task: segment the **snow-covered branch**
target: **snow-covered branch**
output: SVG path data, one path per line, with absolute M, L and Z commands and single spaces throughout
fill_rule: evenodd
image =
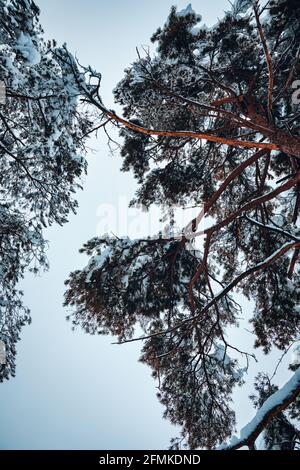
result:
M 244 427 L 242 429 L 239 437 L 233 436 L 229 443 L 222 444 L 218 449 L 221 450 L 235 450 L 245 446 L 252 448 L 258 436 L 270 421 L 291 404 L 300 393 L 300 366 L 286 383 L 283 387 L 274 393 L 265 401 L 252 420 Z
M 294 234 L 287 232 L 287 231 L 273 225 L 267 224 L 263 224 L 256 220 L 246 215 L 245 214 L 245 219 L 254 224 L 262 228 L 276 232 L 291 239 L 292 240 L 296 241 L 300 241 L 300 238 L 295 236 Z
M 217 294 L 203 307 L 199 313 L 188 318 L 177 324 L 173 327 L 166 330 L 159 331 L 149 335 L 130 339 L 118 342 L 117 344 L 123 344 L 123 343 L 139 341 L 148 339 L 154 337 L 167 334 L 177 330 L 183 326 L 190 323 L 192 324 L 200 318 L 213 306 L 229 293 L 229 292 L 243 280 L 256 272 L 267 268 L 278 260 L 282 256 L 292 249 L 300 247 L 300 241 L 296 242 L 288 242 L 283 245 L 277 250 L 268 257 L 261 262 L 254 266 L 244 271 L 230 282 L 228 285 Z

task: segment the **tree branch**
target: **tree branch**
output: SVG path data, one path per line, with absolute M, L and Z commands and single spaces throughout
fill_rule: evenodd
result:
M 248 446 L 249 448 L 254 445 L 254 442 L 263 430 L 269 423 L 273 419 L 290 405 L 300 393 L 300 366 L 286 383 L 283 387 L 274 393 L 265 401 L 252 420 L 241 430 L 239 438 L 233 437 L 229 443 L 221 445 L 217 450 L 236 450 L 244 446 Z
M 208 141 L 219 143 L 226 145 L 239 147 L 263 149 L 276 150 L 280 150 L 280 146 L 273 143 L 263 143 L 231 139 L 212 135 L 206 132 L 184 131 L 170 131 L 150 129 L 135 124 L 117 115 L 114 111 L 106 109 L 101 103 L 89 96 L 88 102 L 95 105 L 99 109 L 109 118 L 110 118 L 117 123 L 124 125 L 126 128 L 145 135 L 170 137 L 179 138 L 185 138 L 204 139 Z
M 254 7 L 254 12 L 258 30 L 263 47 L 266 59 L 268 70 L 269 81 L 268 92 L 268 111 L 270 120 L 272 120 L 273 93 L 274 80 L 273 75 L 273 69 L 271 56 L 269 51 L 264 33 L 263 29 L 261 25 L 259 16 L 258 7 L 258 2 Z
M 294 242 L 287 243 L 283 245 L 270 256 L 261 262 L 254 266 L 243 272 L 235 278 L 221 291 L 211 299 L 199 313 L 184 320 L 173 327 L 168 329 L 164 330 L 148 335 L 136 338 L 134 338 L 118 342 L 112 344 L 121 344 L 143 340 L 153 337 L 168 334 L 189 323 L 193 323 L 196 319 L 197 320 L 222 298 L 244 279 L 250 275 L 256 272 L 267 268 L 275 262 L 282 256 L 292 249 L 300 247 L 300 241 Z
M 185 233 L 189 232 L 193 227 L 195 232 L 199 224 L 203 218 L 226 189 L 229 184 L 238 176 L 249 166 L 255 162 L 260 158 L 266 154 L 267 150 L 263 149 L 255 153 L 248 159 L 239 165 L 227 176 L 218 189 L 209 200 L 209 201 L 204 204 L 204 209 L 198 214 L 196 218 L 192 221 L 185 227 L 184 232 Z

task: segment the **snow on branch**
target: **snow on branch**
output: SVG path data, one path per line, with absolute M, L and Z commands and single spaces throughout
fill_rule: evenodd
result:
M 270 421 L 291 404 L 300 393 L 300 366 L 286 383 L 283 387 L 274 393 L 265 401 L 252 420 L 244 427 L 242 429 L 240 433 L 240 437 L 234 436 L 231 439 L 229 443 L 225 443 L 218 447 L 218 450 L 236 450 L 244 446 L 247 446 L 253 449 L 255 440 Z
M 280 228 L 276 226 L 268 224 L 264 224 L 246 215 L 244 216 L 246 220 L 262 228 L 269 230 L 274 231 L 283 235 L 295 241 L 300 241 L 300 238 L 291 233 L 287 232 L 287 231 Z
M 202 308 L 200 312 L 195 315 L 191 316 L 180 322 L 173 327 L 165 330 L 162 330 L 146 336 L 136 337 L 117 342 L 112 344 L 122 344 L 132 342 L 145 340 L 154 337 L 167 334 L 177 330 L 178 329 L 187 324 L 193 324 L 194 321 L 197 321 L 214 305 L 234 288 L 238 284 L 247 277 L 263 269 L 267 268 L 278 260 L 282 256 L 292 249 L 300 247 L 300 241 L 294 242 L 287 242 L 269 256 L 259 263 L 244 271 L 233 279 L 231 282 L 218 293 Z

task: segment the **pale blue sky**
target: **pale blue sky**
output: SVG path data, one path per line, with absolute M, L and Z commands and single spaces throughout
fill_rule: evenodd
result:
M 128 449 L 167 448 L 170 439 L 178 431 L 162 418 L 163 410 L 155 397 L 156 389 L 148 368 L 137 362 L 140 345 L 112 346 L 110 338 L 84 335 L 81 331 L 72 332 L 70 326 L 65 320 L 66 311 L 62 308 L 64 281 L 72 270 L 79 268 L 87 261 L 77 253 L 82 244 L 95 235 L 98 224 L 97 211 L 99 204 L 117 205 L 120 197 L 129 197 L 133 195 L 136 185 L 131 175 L 119 172 L 120 160 L 118 156 L 110 157 L 104 136 L 91 141 L 90 145 L 95 151 L 89 155 L 89 168 L 83 191 L 78 196 L 80 206 L 77 215 L 70 217 L 70 222 L 62 228 L 54 227 L 47 231 L 46 236 L 50 243 L 49 253 L 50 271 L 36 278 L 28 275 L 23 284 L 26 304 L 32 309 L 33 324 L 23 329 L 21 341 L 18 346 L 17 377 L 0 386 L 0 449 Z M 41 19 L 47 38 L 54 38 L 60 43 L 67 42 L 71 51 L 76 53 L 82 64 L 90 64 L 103 74 L 102 95 L 108 107 L 115 107 L 111 91 L 122 76 L 123 69 L 136 58 L 136 46 L 150 45 L 149 37 L 165 20 L 172 4 L 177 4 L 180 9 L 187 5 L 187 1 L 153 0 L 38 0 L 41 11 Z M 208 25 L 213 24 L 228 6 L 227 0 L 216 0 L 209 2 L 202 0 L 194 0 L 193 7 Z M 251 415 L 239 397 L 242 423 Z

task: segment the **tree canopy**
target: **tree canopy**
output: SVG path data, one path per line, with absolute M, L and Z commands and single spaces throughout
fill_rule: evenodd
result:
M 190 6 L 180 13 L 173 7 L 165 24 L 155 32 L 151 39 L 156 45 L 155 55 L 145 49 L 128 69 L 114 91 L 115 100 L 123 107 L 124 115 L 120 116 L 105 107 L 101 99 L 101 81 L 93 94 L 82 89 L 85 100 L 98 110 L 101 121 L 119 125 L 122 142 L 123 171 L 133 171 L 139 186 L 132 204 L 161 204 L 199 207 L 199 215 L 174 236 L 139 240 L 119 239 L 108 235 L 89 241 L 81 250 L 92 258 L 85 269 L 71 273 L 65 303 L 72 308 L 71 321 L 90 333 L 117 335 L 119 342 L 142 340 L 141 361 L 149 365 L 159 384 L 158 396 L 165 408 L 165 416 L 182 427 L 182 437 L 173 441 L 175 448 L 183 441 L 191 448 L 213 448 L 233 434 L 235 423 L 235 411 L 231 398 L 234 387 L 244 384 L 244 371 L 239 360 L 230 356 L 238 350 L 226 334 L 228 327 L 237 326 L 240 309 L 236 296 L 237 289 L 256 304 L 250 321 L 256 338 L 255 345 L 269 354 L 274 346 L 284 351 L 299 337 L 299 264 L 300 232 L 297 224 L 300 198 L 300 145 L 298 108 L 291 102 L 292 84 L 299 70 L 299 23 L 300 7 L 298 2 L 274 0 L 266 3 L 238 0 L 214 27 L 208 29 Z M 294 447 L 299 432 L 275 404 L 264 425 L 266 446 Z M 295 418 L 295 400 L 300 388 L 298 380 L 280 404 Z M 271 384 L 266 391 L 258 376 L 257 390 L 261 392 L 255 403 L 261 403 L 275 390 Z M 256 430 L 240 443 L 253 448 L 257 435 Z M 194 250 L 191 241 L 204 236 L 204 250 Z M 201 219 L 209 216 L 212 223 L 203 231 L 199 230 Z M 239 351 L 241 357 L 251 359 L 252 351 Z M 142 338 L 133 334 L 142 328 Z
M 1 259 L 0 272 L 0 340 L 4 343 L 6 351 L 6 363 L 0 366 L 0 382 L 15 372 L 15 344 L 18 339 L 21 327 L 31 319 L 29 311 L 22 301 L 22 293 L 17 285 L 27 268 L 36 273 L 40 268 L 47 268 L 46 245 L 42 230 L 53 223 L 64 224 L 67 220 L 68 212 L 76 210 L 77 205 L 74 193 L 80 186 L 80 176 L 86 170 L 84 137 L 91 124 L 85 112 L 78 107 L 78 88 L 73 74 L 73 70 L 65 59 L 67 52 L 65 48 L 58 48 L 55 43 L 44 43 L 42 29 L 39 23 L 39 9 L 32 0 L 0 0 L 0 80 L 6 85 L 6 102 L 0 106 L 0 255 Z
M 91 258 L 85 269 L 70 274 L 64 303 L 71 309 L 69 317 L 74 327 L 80 326 L 89 334 L 114 334 L 120 342 L 141 341 L 141 361 L 150 366 L 159 386 L 158 397 L 165 409 L 165 416 L 182 429 L 181 436 L 172 442 L 173 449 L 185 444 L 191 448 L 238 448 L 246 444 L 251 450 L 262 431 L 266 448 L 296 449 L 299 444 L 299 432 L 294 421 L 299 418 L 300 368 L 299 349 L 290 367 L 294 374 L 282 389 L 278 390 L 271 377 L 260 373 L 255 384 L 256 396 L 251 397 L 258 410 L 253 422 L 228 444 L 223 444 L 234 432 L 236 420 L 232 392 L 246 380 L 241 358 L 251 367 L 253 351 L 239 350 L 227 335 L 228 328 L 237 327 L 241 311 L 236 290 L 254 302 L 255 307 L 250 320 L 255 336 L 255 346 L 269 355 L 275 347 L 286 353 L 299 338 L 300 308 L 299 258 L 300 158 L 299 108 L 292 100 L 293 84 L 299 75 L 300 3 L 295 0 L 237 0 L 216 25 L 208 29 L 190 5 L 180 13 L 173 6 L 166 23 L 151 36 L 157 52 L 141 51 L 114 91 L 115 100 L 124 108 L 122 116 L 105 106 L 101 98 L 101 74 L 90 67 L 80 67 L 66 48 L 43 44 L 34 21 L 38 13 L 34 3 L 26 0 L 7 2 L 1 0 L 1 12 L 19 21 L 19 28 L 0 26 L 6 49 L 0 49 L 1 73 L 8 86 L 8 107 L 3 108 L 1 143 L 4 181 L 0 183 L 5 193 L 5 221 L 19 216 L 23 242 L 19 242 L 10 223 L 3 243 L 16 244 L 11 251 L 14 255 L 22 249 L 21 265 L 8 255 L 7 268 L 15 276 L 2 275 L 3 298 L 19 298 L 15 288 L 17 280 L 34 257 L 44 265 L 42 223 L 66 222 L 67 213 L 75 207 L 71 195 L 85 166 L 78 154 L 88 133 L 103 127 L 108 132 L 111 125 L 119 128 L 124 171 L 132 171 L 139 187 L 131 204 L 180 206 L 199 206 L 199 215 L 176 233 L 132 240 L 104 234 L 87 242 L 81 251 Z M 17 327 L 18 322 L 27 318 L 28 313 L 20 314 L 21 304 L 9 303 L 6 325 Z M 203 236 L 203 249 L 196 249 L 192 241 Z M 209 226 L 200 231 L 202 218 L 209 220 Z M 18 67 L 17 84 L 11 66 Z M 89 115 L 77 104 L 79 96 Z M 32 209 L 33 215 L 28 219 L 28 208 Z M 13 126 L 8 119 L 18 120 Z

